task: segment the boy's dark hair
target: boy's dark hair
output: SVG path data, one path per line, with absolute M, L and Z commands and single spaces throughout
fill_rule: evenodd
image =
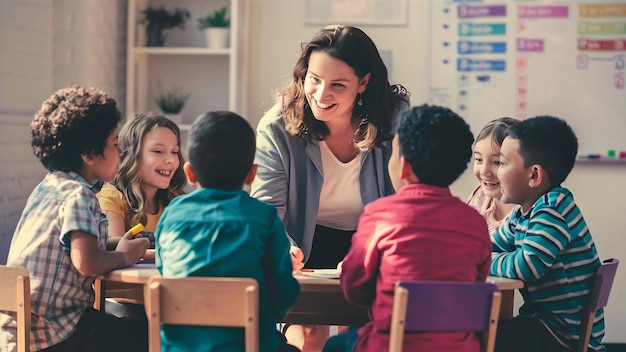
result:
M 121 114 L 117 107 L 116 101 L 106 93 L 98 89 L 74 86 L 67 88 L 61 89 L 52 94 L 42 105 L 40 110 L 36 113 L 31 124 L 32 146 L 34 155 L 39 158 L 44 167 L 50 171 L 78 171 L 83 165 L 82 155 L 94 156 L 103 154 L 109 136 L 121 121 Z
M 474 139 L 469 126 L 461 117 L 449 109 L 445 107 L 424 105 L 415 107 L 403 114 L 398 131 L 400 148 L 400 153 L 410 164 L 414 173 L 421 183 L 442 187 L 447 187 L 455 181 L 466 168 L 472 156 L 472 146 Z
M 522 121 L 510 127 L 506 135 L 519 141 L 519 153 L 524 160 L 524 165 L 526 168 L 532 165 L 537 164 L 541 165 L 547 172 L 552 187 L 559 186 L 567 177 L 573 168 L 576 158 L 578 147 L 577 137 L 571 127 L 563 120 L 556 117 L 543 115 L 530 118 Z
M 200 116 L 196 119 L 191 128 L 188 139 L 188 146 L 189 162 L 201 187 L 228 190 L 241 189 L 247 175 L 254 161 L 256 148 L 254 131 L 246 120 L 239 115 L 228 111 L 213 111 Z

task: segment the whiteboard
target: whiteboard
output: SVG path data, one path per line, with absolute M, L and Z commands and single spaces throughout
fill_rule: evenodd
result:
M 473 1 L 431 0 L 431 42 L 430 46 L 431 74 L 429 82 L 429 103 L 449 107 L 469 120 L 475 133 L 487 122 L 497 117 L 510 116 L 522 119 L 538 115 L 553 115 L 567 120 L 577 134 L 579 141 L 579 154 L 594 153 L 606 154 L 608 149 L 626 152 L 626 1 L 569 0 L 553 1 L 546 0 L 524 1 Z

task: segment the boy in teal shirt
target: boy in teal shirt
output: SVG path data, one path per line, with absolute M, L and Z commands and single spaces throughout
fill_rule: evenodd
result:
M 496 341 L 496 351 L 538 351 L 553 352 L 573 350 L 578 343 L 582 308 L 586 304 L 594 275 L 600 263 L 594 242 L 580 210 L 574 201 L 572 193 L 561 185 L 574 166 L 578 145 L 576 135 L 564 120 L 550 116 L 538 116 L 520 122 L 510 127 L 501 147 L 498 177 L 502 187 L 502 202 L 522 205 L 513 211 L 508 221 L 492 234 L 492 250 L 499 253 L 492 260 L 491 271 L 492 275 L 524 280 L 526 285 L 521 291 L 525 301 L 517 317 L 499 323 Z M 601 308 L 596 314 L 589 346 L 590 351 L 607 351 L 601 342 L 604 332 L 603 310 Z
M 188 140 L 189 161 L 184 164 L 184 171 L 190 183 L 201 187 L 193 192 L 176 198 L 165 209 L 155 231 L 157 268 L 164 277 L 187 277 L 196 276 L 219 277 L 248 277 L 256 279 L 259 285 L 259 304 L 260 314 L 259 331 L 261 351 L 284 351 L 297 350 L 292 346 L 288 345 L 276 329 L 276 322 L 283 318 L 295 303 L 299 294 L 299 284 L 292 274 L 292 265 L 286 233 L 274 207 L 250 197 L 241 187 L 250 185 L 255 176 L 257 166 L 253 164 L 255 152 L 255 134 L 248 122 L 238 115 L 223 110 L 202 115 L 193 123 Z M 161 333 L 163 351 L 244 351 L 244 330 L 238 328 L 175 326 L 163 325 Z

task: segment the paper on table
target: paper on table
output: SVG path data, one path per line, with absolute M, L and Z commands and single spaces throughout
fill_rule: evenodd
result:
M 153 249 L 147 249 L 143 257 L 141 258 L 140 259 L 138 263 L 155 263 L 155 250 Z
M 299 274 L 305 276 L 323 278 L 338 279 L 339 277 L 337 269 L 302 269 L 301 273 Z

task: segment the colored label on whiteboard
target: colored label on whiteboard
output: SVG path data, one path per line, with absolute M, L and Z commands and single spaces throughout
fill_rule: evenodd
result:
M 490 17 L 502 17 L 506 16 L 506 5 L 482 6 L 478 6 L 460 5 L 457 10 L 458 18 L 467 18 Z
M 457 71 L 462 72 L 468 72 L 491 71 L 495 71 L 500 72 L 505 71 L 506 67 L 506 60 L 474 60 L 465 58 L 457 59 Z
M 475 54 L 498 53 L 506 53 L 506 42 L 477 42 L 462 40 L 457 43 L 457 52 L 460 54 Z
M 480 24 L 464 22 L 458 25 L 458 36 L 472 36 L 495 35 L 501 35 L 506 34 L 506 24 L 502 23 L 492 23 L 488 24 L 478 23 Z
M 545 48 L 543 39 L 536 39 L 518 38 L 516 41 L 518 51 L 529 52 L 543 52 Z
M 517 14 L 519 18 L 567 18 L 569 14 L 569 8 L 566 4 L 565 6 L 519 6 Z

